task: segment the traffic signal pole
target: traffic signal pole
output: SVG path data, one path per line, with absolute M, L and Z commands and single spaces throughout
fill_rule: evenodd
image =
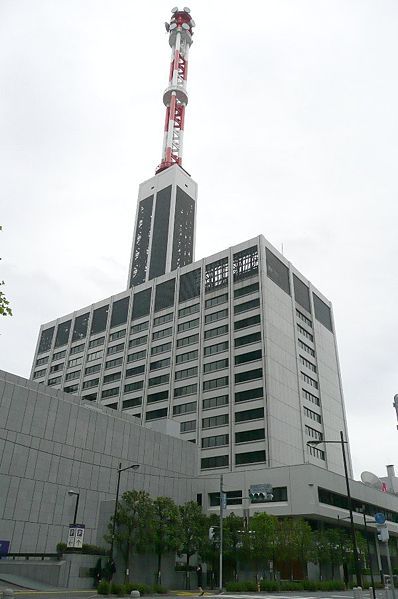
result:
M 220 478 L 220 543 L 219 566 L 219 590 L 221 594 L 223 587 L 223 519 L 224 503 L 223 480 L 223 476 L 221 473 Z

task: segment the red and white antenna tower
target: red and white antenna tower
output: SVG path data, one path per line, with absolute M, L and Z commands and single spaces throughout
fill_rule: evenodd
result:
M 156 174 L 175 164 L 182 165 L 182 160 L 184 125 L 185 109 L 188 102 L 188 97 L 186 88 L 187 80 L 189 49 L 192 43 L 192 28 L 196 25 L 190 15 L 190 10 L 187 6 L 180 10 L 176 7 L 172 9 L 172 17 L 169 23 L 165 23 L 166 30 L 169 34 L 169 44 L 172 50 L 169 80 L 169 84 L 163 95 L 163 101 L 166 107 L 166 113 L 161 164 L 156 168 Z

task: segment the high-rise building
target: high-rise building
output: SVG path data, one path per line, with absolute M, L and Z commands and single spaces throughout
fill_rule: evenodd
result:
M 188 51 L 192 41 L 193 22 L 188 9 L 174 11 L 168 28 L 172 57 L 168 86 L 164 95 L 166 114 L 162 160 L 155 176 L 140 185 L 135 230 L 127 290 L 42 326 L 30 376 L 36 381 L 82 397 L 82 401 L 99 402 L 113 409 L 135 415 L 143 424 L 173 420 L 179 423 L 180 434 L 200 448 L 201 472 L 273 468 L 309 462 L 338 473 L 343 473 L 340 446 L 331 444 L 308 447 L 307 441 L 338 438 L 341 430 L 347 439 L 347 431 L 331 303 L 274 248 L 261 236 L 194 263 L 195 220 L 197 185 L 182 167 L 182 142 L 187 99 L 186 84 Z

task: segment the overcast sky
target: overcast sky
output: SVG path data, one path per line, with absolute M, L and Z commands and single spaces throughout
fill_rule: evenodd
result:
M 355 475 L 366 469 L 383 475 L 385 464 L 398 463 L 398 434 L 392 400 L 398 389 L 398 196 L 397 170 L 398 108 L 398 2 L 391 0 L 255 0 L 251 2 L 190 0 L 191 13 L 197 24 L 190 59 L 188 88 L 190 98 L 185 124 L 184 166 L 199 184 L 196 259 L 263 233 L 283 254 L 333 302 Z M 131 0 L 0 0 L 0 185 L 1 197 L 0 275 L 15 315 L 0 321 L 0 368 L 28 377 L 40 324 L 123 290 L 126 285 L 138 184 L 153 175 L 160 158 L 164 113 L 161 96 L 168 78 L 169 50 L 163 23 L 170 18 L 171 1 L 155 0 L 140 4 Z

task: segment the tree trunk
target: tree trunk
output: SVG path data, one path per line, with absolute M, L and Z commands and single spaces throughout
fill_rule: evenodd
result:
M 189 590 L 190 588 L 190 583 L 189 570 L 189 566 L 190 556 L 191 555 L 187 554 L 186 565 L 186 589 Z
M 157 578 L 157 584 L 160 585 L 161 585 L 161 563 L 162 555 L 160 552 L 158 555 L 158 561 Z

